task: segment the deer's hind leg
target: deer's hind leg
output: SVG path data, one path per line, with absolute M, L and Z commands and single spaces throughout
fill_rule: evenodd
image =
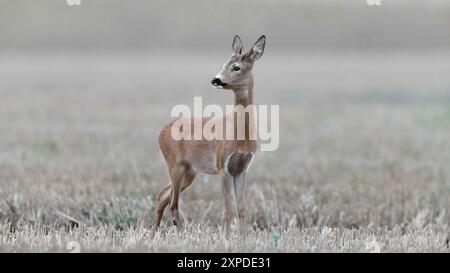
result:
M 157 198 L 157 203 L 158 201 L 156 212 L 156 218 L 155 229 L 158 229 L 165 209 L 168 204 L 169 204 L 171 197 L 171 184 L 169 184 L 160 192 Z
M 181 192 L 191 185 L 196 176 L 196 172 L 190 167 L 183 164 L 184 165 L 178 165 L 172 168 L 170 173 L 171 175 L 172 188 L 172 192 L 170 204 L 170 208 L 173 217 L 174 223 L 178 228 L 180 230 L 184 228 L 181 211 L 179 209 L 179 197 Z
M 181 190 L 181 193 L 192 184 L 195 179 L 197 175 L 197 173 L 191 168 L 189 168 L 185 173 L 184 177 L 183 178 Z M 185 225 L 186 223 L 186 219 L 179 205 L 178 210 L 178 212 L 180 216 L 180 220 L 181 220 L 183 224 L 181 225 Z
M 173 197 L 172 193 L 174 185 L 181 182 L 181 192 L 183 192 L 186 188 L 190 186 L 194 180 L 197 174 L 192 168 L 188 167 L 180 173 L 176 173 L 181 170 L 172 168 L 170 172 L 171 179 L 171 183 L 164 188 L 159 194 L 157 198 L 156 220 L 155 227 L 157 229 L 159 228 L 164 211 L 167 206 L 172 201 Z M 183 218 L 181 211 L 178 207 L 176 212 L 179 216 L 180 220 Z M 175 224 L 177 223 L 175 219 Z

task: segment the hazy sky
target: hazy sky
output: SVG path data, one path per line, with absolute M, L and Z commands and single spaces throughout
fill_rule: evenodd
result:
M 0 47 L 10 49 L 70 49 L 81 50 L 174 49 L 213 50 L 228 47 L 230 37 L 237 33 L 241 34 L 245 39 L 252 40 L 264 33 L 270 37 L 272 47 L 282 50 L 360 50 L 448 49 L 450 44 L 450 1 L 442 0 L 382 0 L 382 6 L 368 6 L 365 0 L 276 0 L 221 1 L 203 0 L 156 0 L 152 1 L 136 0 L 81 0 L 82 5 L 78 7 L 67 6 L 66 0 L 47 0 L 37 1 L 15 0 L 0 0 Z

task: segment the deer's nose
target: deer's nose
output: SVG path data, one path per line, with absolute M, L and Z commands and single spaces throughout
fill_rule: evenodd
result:
M 213 80 L 211 82 L 212 85 L 217 86 L 221 86 L 223 87 L 227 84 L 223 82 L 218 78 L 213 78 Z

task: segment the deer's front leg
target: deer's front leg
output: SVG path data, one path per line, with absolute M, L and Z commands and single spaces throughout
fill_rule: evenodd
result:
M 246 219 L 246 204 L 245 183 L 245 172 L 242 172 L 242 173 L 234 177 L 234 186 L 236 201 L 236 205 L 238 213 L 239 220 L 240 230 L 241 235 L 245 238 L 247 234 Z
M 230 231 L 230 227 L 233 215 L 232 192 L 232 186 L 233 180 L 231 175 L 225 172 L 223 172 L 221 182 L 222 186 L 222 190 L 224 198 L 224 202 L 225 210 L 224 214 L 225 222 L 225 232 L 226 238 L 229 238 Z

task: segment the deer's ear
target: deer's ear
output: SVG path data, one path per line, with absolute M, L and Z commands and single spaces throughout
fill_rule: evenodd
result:
M 252 62 L 254 62 L 260 58 L 263 54 L 265 46 L 266 40 L 266 39 L 265 35 L 262 35 L 255 43 L 253 47 L 252 47 L 250 51 L 244 54 L 243 59 Z
M 237 55 L 243 54 L 242 53 L 243 49 L 243 45 L 242 41 L 238 35 L 235 35 L 233 40 L 232 47 L 232 52 Z

